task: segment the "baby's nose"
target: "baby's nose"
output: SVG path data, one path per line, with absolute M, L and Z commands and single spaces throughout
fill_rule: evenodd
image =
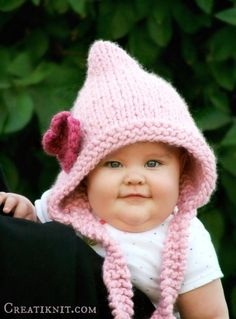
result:
M 135 185 L 139 184 L 141 185 L 145 183 L 145 177 L 141 174 L 133 172 L 130 172 L 126 174 L 124 178 L 124 183 L 128 185 L 133 185 L 131 184 Z

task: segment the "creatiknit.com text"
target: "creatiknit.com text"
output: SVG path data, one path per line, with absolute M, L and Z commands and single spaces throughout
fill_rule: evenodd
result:
M 96 307 L 94 306 L 81 306 L 59 305 L 35 305 L 31 306 L 19 305 L 15 305 L 11 302 L 7 302 L 4 306 L 4 312 L 7 314 L 74 314 L 72 313 L 84 315 L 91 314 L 96 314 Z

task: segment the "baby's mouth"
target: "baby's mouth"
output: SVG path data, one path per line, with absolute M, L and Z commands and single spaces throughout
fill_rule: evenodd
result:
M 146 198 L 147 197 L 141 194 L 136 194 L 130 193 L 132 194 L 129 194 L 123 197 L 124 198 L 135 197 L 139 198 L 138 197 L 142 198 Z
M 147 195 L 147 194 L 142 193 L 138 193 L 132 192 L 133 193 L 128 193 L 121 196 L 120 197 L 125 199 L 126 198 L 148 198 L 152 197 Z

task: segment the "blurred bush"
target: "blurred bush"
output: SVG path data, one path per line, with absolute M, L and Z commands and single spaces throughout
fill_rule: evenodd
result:
M 55 160 L 44 155 L 41 149 L 41 135 L 48 126 L 52 115 L 59 111 L 70 108 L 84 79 L 86 71 L 86 56 L 89 45 L 96 39 L 108 39 L 119 42 L 148 69 L 154 71 L 172 82 L 189 103 L 193 116 L 211 144 L 218 158 L 218 166 L 219 178 L 217 190 L 210 204 L 200 210 L 199 215 L 211 233 L 225 276 L 223 280 L 226 296 L 232 318 L 236 318 L 236 171 L 236 38 L 236 1 L 204 0 L 167 0 L 163 1 L 151 0 L 116 0 L 0 0 L 0 141 L 1 145 L 0 160 L 11 191 L 23 193 L 33 200 L 51 185 L 59 169 Z

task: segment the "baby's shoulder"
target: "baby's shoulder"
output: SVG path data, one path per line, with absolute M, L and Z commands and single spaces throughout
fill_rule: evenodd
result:
M 187 261 L 185 277 L 184 281 L 181 288 L 181 293 L 184 293 L 204 285 L 210 282 L 223 276 L 218 261 L 217 255 L 209 233 L 201 221 L 196 217 L 194 217 L 191 222 L 189 229 L 189 237 L 187 253 Z
M 189 239 L 190 243 L 201 244 L 206 241 L 211 241 L 211 239 L 210 235 L 208 231 L 198 217 L 194 217 L 191 221 L 190 223 L 189 232 Z

